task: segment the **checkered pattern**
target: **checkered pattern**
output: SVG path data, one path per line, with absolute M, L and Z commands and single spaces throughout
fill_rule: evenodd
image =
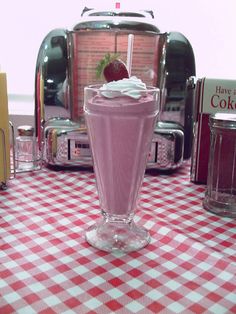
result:
M 139 206 L 135 220 L 150 230 L 152 240 L 148 246 L 139 251 L 128 254 L 118 253 L 111 254 L 94 249 L 85 241 L 84 232 L 100 215 L 93 171 L 52 171 L 45 169 L 39 172 L 19 174 L 16 179 L 10 181 L 8 190 L 0 192 L 0 313 L 39 314 L 72 313 L 116 313 L 120 314 L 133 313 L 147 314 L 152 313 L 236 313 L 236 220 L 216 216 L 205 211 L 202 207 L 202 200 L 204 196 L 204 186 L 195 185 L 189 181 L 189 167 L 187 166 L 174 173 L 167 175 L 150 172 L 146 174 L 141 192 Z

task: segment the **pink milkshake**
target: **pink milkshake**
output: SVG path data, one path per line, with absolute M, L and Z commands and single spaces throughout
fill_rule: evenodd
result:
M 146 89 L 146 86 L 139 80 L 135 78 L 131 78 L 104 85 L 101 89 L 95 87 L 85 88 L 85 115 L 92 152 L 97 185 L 101 209 L 104 219 L 102 223 L 93 227 L 93 232 L 103 237 L 103 242 L 108 232 L 114 250 L 114 244 L 125 251 L 136 249 L 134 243 L 128 248 L 126 243 L 122 243 L 128 241 L 127 237 L 132 238 L 134 231 L 129 228 L 138 229 L 132 222 L 137 204 L 137 198 L 144 174 L 146 166 L 147 158 L 151 143 L 154 128 L 158 111 L 158 94 L 157 89 L 153 88 Z

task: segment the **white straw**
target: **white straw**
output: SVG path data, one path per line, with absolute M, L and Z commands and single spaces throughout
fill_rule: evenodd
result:
M 133 48 L 134 36 L 133 34 L 129 34 L 128 36 L 128 40 L 127 57 L 127 62 L 126 64 L 129 76 L 131 76 L 132 60 L 133 52 Z

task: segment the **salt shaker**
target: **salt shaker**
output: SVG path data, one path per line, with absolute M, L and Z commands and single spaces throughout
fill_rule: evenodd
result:
M 40 169 L 40 158 L 36 142 L 34 135 L 34 129 L 32 126 L 26 125 L 22 125 L 17 128 L 18 134 L 16 138 L 15 145 L 15 162 L 16 172 L 31 171 Z
M 222 216 L 232 217 L 236 217 L 236 114 L 226 113 L 217 113 L 210 116 L 209 121 L 211 136 L 210 152 L 208 168 L 208 173 L 207 186 L 203 205 L 205 209 Z

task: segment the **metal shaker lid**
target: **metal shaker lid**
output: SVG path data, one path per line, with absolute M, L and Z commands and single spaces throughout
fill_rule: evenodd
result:
M 33 136 L 34 132 L 34 127 L 29 125 L 22 125 L 17 128 L 17 129 L 19 136 Z
M 210 127 L 216 128 L 229 129 L 236 129 L 236 112 L 235 114 L 231 113 L 221 113 L 220 112 L 210 115 L 209 122 Z

